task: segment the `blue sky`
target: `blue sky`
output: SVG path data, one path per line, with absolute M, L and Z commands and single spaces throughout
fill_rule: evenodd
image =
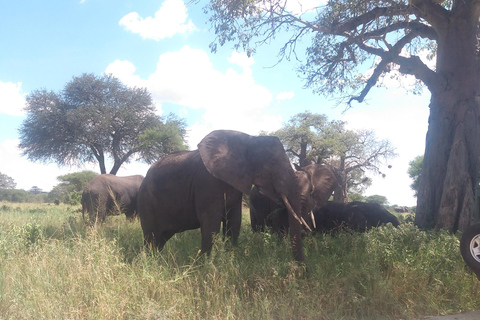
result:
M 18 129 L 25 117 L 22 111 L 26 96 L 34 90 L 44 88 L 59 92 L 72 77 L 87 73 L 112 73 L 128 85 L 146 87 L 151 92 L 159 114 L 175 113 L 186 119 L 189 127 L 189 145 L 193 150 L 203 136 L 216 129 L 233 129 L 252 134 L 276 130 L 293 115 L 306 110 L 327 115 L 330 120 L 345 120 L 351 129 L 373 129 L 379 139 L 388 139 L 396 149 L 399 156 L 391 162 L 393 168 L 382 170 L 387 173 L 386 178 L 373 176 L 374 182 L 366 193 L 385 195 L 391 204 L 416 205 L 407 172 L 408 162 L 424 152 L 428 113 L 429 92 L 425 89 L 422 95 L 415 96 L 401 88 L 398 81 L 386 76 L 383 88 L 374 88 L 370 93 L 366 103 L 358 104 L 344 114 L 344 106 L 337 107 L 334 101 L 312 93 L 297 76 L 298 61 L 285 61 L 275 66 L 280 41 L 261 47 L 253 57 L 234 51 L 229 43 L 214 54 L 209 51 L 209 44 L 215 38 L 200 4 L 187 6 L 182 0 L 139 0 L 135 1 L 111 0 L 62 0 L 40 1 L 26 0 L 21 1 L 4 1 L 0 13 L 0 140 L 0 171 L 14 178 L 18 188 L 27 189 L 37 186 L 48 192 L 57 183 L 56 176 L 85 169 L 98 171 L 96 164 L 69 167 L 29 162 L 18 150 Z M 133 162 L 122 167 L 117 175 L 146 174 L 149 165 Z M 409 86 L 413 79 L 403 78 L 403 86 Z

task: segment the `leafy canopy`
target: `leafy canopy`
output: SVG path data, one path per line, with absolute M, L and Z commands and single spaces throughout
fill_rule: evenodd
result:
M 422 169 L 424 157 L 423 155 L 415 157 L 413 160 L 412 159 L 409 163 L 408 171 L 407 171 L 409 176 L 413 181 L 411 185 L 410 186 L 411 188 L 414 192 L 415 197 L 417 197 L 419 189 L 420 176 L 421 176 Z
M 58 176 L 57 179 L 60 183 L 53 188 L 49 194 L 49 198 L 53 201 L 57 200 L 69 204 L 76 204 L 80 203 L 82 193 L 84 188 L 89 182 L 99 174 L 92 171 L 85 170 L 85 171 L 71 173 L 64 175 Z
M 384 175 L 380 168 L 396 155 L 395 151 L 388 140 L 378 140 L 372 130 L 349 130 L 345 128 L 345 122 L 339 121 L 329 121 L 326 116 L 305 111 L 294 116 L 278 130 L 271 134 L 279 137 L 284 146 L 291 160 L 301 167 L 313 163 L 322 163 L 330 167 L 335 174 L 342 190 L 335 191 L 335 201 L 346 201 L 348 197 L 348 192 L 362 193 L 371 183 L 371 179 L 365 176 L 366 171 Z
M 44 89 L 35 90 L 27 98 L 27 118 L 22 124 L 20 130 L 20 148 L 30 160 L 47 162 L 51 161 L 63 165 L 98 161 L 101 173 L 106 173 L 106 158 L 111 157 L 114 163 L 109 173 L 116 174 L 122 163 L 128 163 L 134 155 L 140 160 L 151 164 L 163 155 L 176 150 L 185 149 L 186 124 L 171 114 L 165 119 L 156 115 L 150 93 L 144 88 L 128 87 L 111 75 L 96 76 L 92 74 L 83 74 L 67 83 L 62 92 L 58 93 Z

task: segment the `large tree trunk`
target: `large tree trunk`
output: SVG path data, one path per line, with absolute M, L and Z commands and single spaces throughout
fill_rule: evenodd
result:
M 475 203 L 474 194 L 480 158 L 480 106 L 478 70 L 476 39 L 476 28 L 471 28 L 474 23 L 468 22 L 467 11 L 462 15 L 457 15 L 450 20 L 450 24 L 439 32 L 437 56 L 437 74 L 444 77 L 448 83 L 444 90 L 433 92 L 430 105 L 429 127 L 427 132 L 425 153 L 417 200 L 417 210 L 415 222 L 421 228 L 447 229 L 453 232 L 465 229 L 472 223 Z
M 334 190 L 333 195 L 333 202 L 342 203 L 348 203 L 348 194 L 347 173 L 345 167 L 345 158 L 341 156 L 338 168 L 332 166 L 331 168 L 337 180 L 337 184 Z

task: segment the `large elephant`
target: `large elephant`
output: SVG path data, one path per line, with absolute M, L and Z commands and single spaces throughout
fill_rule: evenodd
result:
M 139 189 L 144 177 L 141 175 L 136 175 L 120 177 L 110 174 L 101 174 L 90 181 L 84 190 L 82 196 L 82 208 L 83 214 L 88 213 L 91 222 L 99 221 L 103 222 L 107 215 L 115 215 L 121 212 L 125 213 L 127 219 L 133 219 L 137 209 L 137 198 Z
M 335 187 L 338 183 L 333 172 L 325 166 L 320 164 L 312 164 L 298 169 L 295 173 L 301 199 L 301 215 L 305 217 L 309 216 L 315 206 L 320 206 L 327 202 Z M 250 214 L 251 224 L 253 231 L 265 231 L 266 227 L 271 228 L 276 234 L 286 234 L 288 231 L 288 215 L 286 207 L 281 198 L 273 200 L 263 195 L 258 187 L 254 186 L 250 195 Z M 308 223 L 309 227 L 315 228 L 315 221 L 311 219 L 305 219 Z
M 301 240 L 302 222 L 296 213 L 300 212 L 300 199 L 295 175 L 280 140 L 276 137 L 266 136 L 252 136 L 236 131 L 218 130 L 210 133 L 199 143 L 197 150 L 174 153 L 163 158 L 151 166 L 140 188 L 138 207 L 145 243 L 161 249 L 170 238 L 176 233 L 191 229 L 201 228 L 201 253 L 209 253 L 212 247 L 212 236 L 219 232 L 223 222 L 223 233 L 232 238 L 233 244 L 237 242 L 241 224 L 241 203 L 242 193 L 250 194 L 252 184 L 256 185 L 266 194 L 273 198 L 282 197 L 289 207 L 289 219 L 293 252 L 296 260 L 304 260 L 303 250 Z
M 327 232 L 333 232 L 340 231 L 344 229 L 348 229 L 363 232 L 383 224 L 392 223 L 393 226 L 397 227 L 400 223 L 399 219 L 378 203 L 367 203 L 355 201 L 354 202 L 344 203 L 328 202 L 321 207 L 315 208 L 313 211 L 316 223 L 316 231 Z

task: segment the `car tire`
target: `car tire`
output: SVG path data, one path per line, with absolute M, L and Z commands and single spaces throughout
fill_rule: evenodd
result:
M 460 241 L 460 251 L 463 258 L 468 267 L 474 271 L 480 281 L 480 223 L 469 226 L 463 234 Z

